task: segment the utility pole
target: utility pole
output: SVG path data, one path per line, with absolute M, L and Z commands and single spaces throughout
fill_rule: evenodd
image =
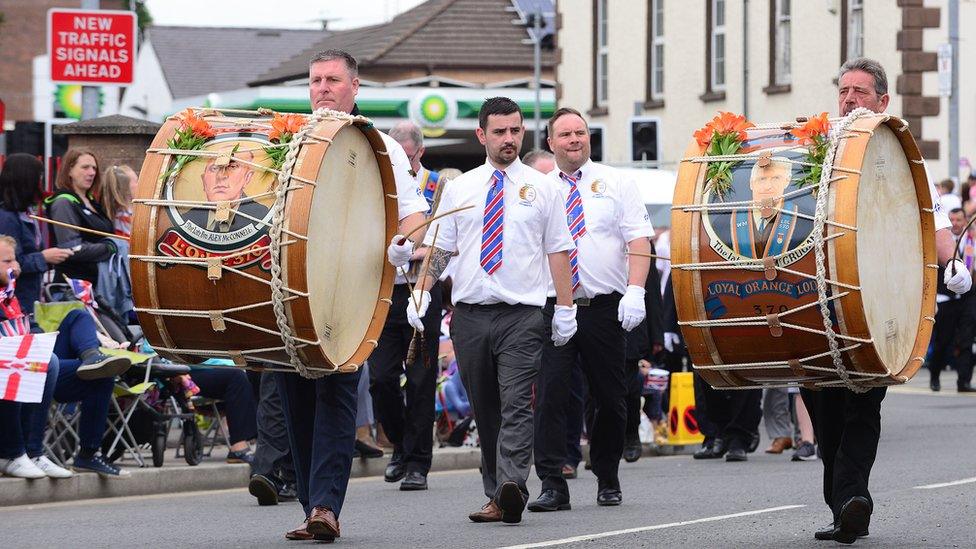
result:
M 951 70 L 951 90 L 949 98 L 949 119 L 948 123 L 949 151 L 949 167 L 948 176 L 954 180 L 958 180 L 959 176 L 959 0 L 949 0 L 948 11 L 949 41 L 952 53 Z
M 533 149 L 537 150 L 541 148 L 541 62 L 541 47 L 543 23 L 541 2 L 536 5 L 536 13 L 532 15 L 533 22 L 534 70 L 535 106 L 534 107 L 534 122 L 535 126 L 533 140 Z
M 99 109 L 99 88 L 95 86 L 82 86 L 82 114 L 81 119 L 86 120 L 94 118 L 97 116 Z M 96 10 L 100 9 L 100 0 L 81 0 L 81 9 L 88 10 Z

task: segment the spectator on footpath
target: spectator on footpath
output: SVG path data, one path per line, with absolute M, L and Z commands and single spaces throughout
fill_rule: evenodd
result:
M 117 235 L 125 237 L 131 236 L 132 228 L 133 200 L 138 184 L 138 176 L 129 165 L 113 165 L 105 171 L 102 183 L 102 198 L 106 215 L 113 223 Z
M 939 195 L 939 201 L 944 211 L 949 212 L 953 210 L 962 208 L 962 202 L 960 196 L 953 193 L 955 182 L 950 177 L 939 182 L 937 188 Z

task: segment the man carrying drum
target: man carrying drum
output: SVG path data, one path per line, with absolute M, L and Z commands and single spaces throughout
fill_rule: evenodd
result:
M 288 373 L 277 373 L 277 382 L 282 399 L 292 452 L 296 466 L 297 492 L 305 513 L 305 521 L 300 527 L 285 534 L 286 539 L 332 541 L 341 534 L 338 520 L 350 476 L 356 429 L 357 391 L 361 370 L 351 373 L 337 373 L 316 379 L 309 379 Z M 354 100 L 359 86 L 357 61 L 347 52 L 340 50 L 326 50 L 312 57 L 309 67 L 309 92 L 313 111 L 324 108 L 356 115 L 360 114 Z M 423 214 L 428 208 L 409 173 L 410 163 L 401 146 L 389 136 L 381 133 L 395 175 L 401 232 L 406 233 L 423 222 Z
M 480 109 L 477 136 L 488 152 L 486 163 L 454 179 L 443 191 L 441 208 L 446 211 L 470 205 L 475 207 L 441 219 L 433 233 L 429 230 L 424 243 L 432 247 L 429 272 L 419 281 L 407 305 L 407 318 L 418 331 L 425 328 L 421 319 L 431 300 L 428 291 L 443 271 L 449 258 L 456 253 L 452 299 L 455 305 L 451 330 L 460 373 L 474 410 L 480 439 L 484 493 L 490 501 L 468 517 L 474 522 L 520 522 L 528 494 L 526 483 L 531 463 L 533 436 L 532 388 L 538 372 L 545 333 L 543 310 L 551 274 L 557 297 L 552 318 L 552 338 L 556 345 L 565 344 L 576 331 L 575 306 L 572 302 L 569 250 L 573 248 L 560 195 L 547 177 L 521 163 L 518 156 L 524 132 L 522 113 L 518 105 L 507 97 L 488 98 Z
M 825 502 L 832 509 L 833 521 L 828 527 L 814 534 L 817 540 L 832 540 L 849 544 L 867 535 L 873 504 L 868 488 L 869 475 L 876 457 L 881 428 L 880 407 L 888 389 L 883 385 L 858 394 L 846 388 L 801 389 L 803 400 L 811 416 L 824 467 L 823 488 Z M 847 62 L 840 68 L 838 109 L 840 115 L 845 116 L 861 106 L 879 114 L 885 111 L 889 101 L 886 73 L 878 61 L 858 57 Z M 972 286 L 970 272 L 961 261 L 952 259 L 955 245 L 948 218 L 940 207 L 935 188 L 929 181 L 929 186 L 935 211 L 936 245 L 939 265 L 946 266 L 944 281 L 950 291 L 963 294 Z
M 536 391 L 535 426 L 535 469 L 542 482 L 542 494 L 527 507 L 531 511 L 554 511 L 570 509 L 569 489 L 561 471 L 566 461 L 566 419 L 564 410 L 568 401 L 573 368 L 579 363 L 586 377 L 595 412 L 590 434 L 590 455 L 593 471 L 598 477 L 597 504 L 604 506 L 619 505 L 622 500 L 618 472 L 625 441 L 628 379 L 625 356 L 625 333 L 639 325 L 646 315 L 644 286 L 650 265 L 650 238 L 654 232 L 635 183 L 616 170 L 590 161 L 590 138 L 587 124 L 578 111 L 570 108 L 559 108 L 548 122 L 548 142 L 555 155 L 556 169 L 547 174 L 556 190 L 575 246 L 570 253 L 571 275 L 580 330 L 562 347 L 546 342 L 542 355 L 542 367 Z M 544 314 L 549 318 L 553 313 L 555 290 L 551 288 Z M 627 254 L 628 250 L 645 256 Z

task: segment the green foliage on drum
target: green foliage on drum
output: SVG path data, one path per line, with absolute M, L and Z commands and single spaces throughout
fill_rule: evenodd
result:
M 737 155 L 740 151 L 742 142 L 747 138 L 745 130 L 755 126 L 742 115 L 738 115 L 728 112 L 721 111 L 715 117 L 702 128 L 695 132 L 694 136 L 701 147 L 705 148 L 705 156 L 725 157 Z M 706 173 L 706 182 L 714 193 L 721 198 L 732 188 L 732 170 L 742 161 L 731 159 L 717 159 L 709 162 Z
M 809 147 L 804 161 L 809 165 L 804 168 L 803 177 L 794 182 L 797 188 L 801 188 L 807 185 L 818 185 L 822 176 L 823 164 L 826 158 L 829 147 L 828 135 L 831 127 L 826 111 L 821 114 L 810 118 L 803 126 L 792 129 L 790 133 L 800 139 L 801 143 Z
M 193 109 L 188 108 L 178 115 L 181 125 L 176 131 L 175 136 L 167 141 L 168 148 L 176 150 L 201 150 L 207 140 L 214 137 L 216 133 L 208 122 L 194 113 Z M 195 155 L 181 155 L 177 154 L 174 163 L 161 177 L 164 182 L 182 169 L 188 161 L 195 159 Z

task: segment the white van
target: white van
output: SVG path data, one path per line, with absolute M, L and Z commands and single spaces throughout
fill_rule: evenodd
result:
M 629 176 L 637 185 L 641 196 L 655 229 L 670 227 L 672 201 L 676 182 L 676 172 L 668 170 L 646 168 L 646 169 L 637 168 L 617 167 L 617 169 Z

